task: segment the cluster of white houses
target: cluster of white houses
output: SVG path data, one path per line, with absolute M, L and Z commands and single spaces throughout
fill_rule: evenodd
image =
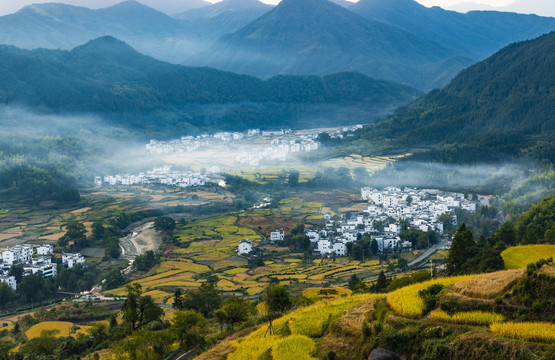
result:
M 103 179 L 99 176 L 95 177 L 94 181 L 97 186 L 101 186 L 105 184 L 112 186 L 122 185 L 123 186 L 157 184 L 181 187 L 188 187 L 203 186 L 212 180 L 206 175 L 198 172 L 184 171 L 178 171 L 172 170 L 170 166 L 164 166 L 145 173 L 120 175 L 107 176 Z M 219 172 L 219 167 L 213 167 L 208 169 L 209 172 L 214 174 Z
M 253 152 L 242 152 L 236 156 L 236 161 L 241 164 L 252 166 L 258 166 L 261 162 L 268 161 L 285 161 L 291 157 L 294 153 L 309 152 L 319 149 L 319 143 L 315 141 L 317 134 L 312 134 L 310 135 L 301 135 L 300 137 L 293 139 L 282 138 L 278 139 L 273 139 L 270 144 L 259 151 Z
M 230 143 L 261 136 L 268 137 L 280 136 L 290 134 L 293 130 L 262 131 L 259 129 L 250 129 L 246 133 L 234 132 L 219 132 L 212 135 L 206 134 L 195 136 L 184 136 L 179 139 L 164 141 L 150 140 L 149 144 L 146 144 L 146 151 L 153 154 L 161 154 L 184 153 L 192 152 L 220 144 Z
M 457 225 L 457 219 L 454 209 L 460 208 L 471 212 L 475 211 L 478 201 L 466 199 L 463 194 L 406 188 L 388 187 L 382 190 L 367 188 L 361 188 L 362 199 L 368 201 L 368 207 L 361 212 L 347 212 L 342 214 L 340 222 L 333 220 L 330 213 L 325 214 L 326 226 L 322 229 L 307 229 L 306 234 L 310 240 L 315 252 L 324 255 L 334 254 L 338 256 L 347 256 L 347 244 L 367 234 L 377 242 L 380 253 L 391 251 L 412 251 L 412 242 L 401 240 L 399 235 L 402 229 L 402 222 L 414 228 L 424 231 L 435 231 L 442 236 L 444 232 L 444 223 L 438 219 L 442 214 L 447 214 L 452 224 Z M 270 241 L 275 243 L 284 240 L 284 231 L 281 229 L 270 232 Z
M 13 265 L 22 265 L 24 270 L 24 276 L 39 273 L 45 278 L 55 278 L 57 275 L 57 263 L 52 262 L 53 245 L 47 244 L 43 244 L 35 247 L 29 244 L 22 244 L 7 248 L 1 252 L 0 277 L 0 281 L 7 283 L 15 290 L 17 289 L 17 283 L 14 276 L 9 275 L 9 271 Z M 82 264 L 86 261 L 80 253 L 62 253 L 62 264 L 69 269 L 78 264 Z

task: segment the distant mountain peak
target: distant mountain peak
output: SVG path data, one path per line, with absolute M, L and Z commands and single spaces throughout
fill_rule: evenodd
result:
M 90 41 L 82 45 L 75 48 L 71 51 L 72 53 L 91 52 L 97 52 L 105 54 L 110 54 L 110 56 L 114 56 L 116 54 L 127 54 L 132 53 L 143 56 L 135 50 L 135 49 L 125 42 L 118 39 L 112 36 L 106 35 Z

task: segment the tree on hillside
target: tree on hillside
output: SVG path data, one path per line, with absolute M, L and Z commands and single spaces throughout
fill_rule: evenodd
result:
M 244 299 L 239 297 L 232 296 L 227 298 L 223 303 L 221 308 L 217 310 L 214 314 L 216 319 L 222 324 L 228 324 L 233 331 L 234 325 L 245 321 L 248 319 L 251 312 L 250 304 Z
M 360 283 L 360 280 L 356 274 L 353 274 L 350 279 L 349 278 L 348 285 L 349 289 L 354 290 L 356 286 Z
M 222 300 L 221 296 L 213 283 L 205 282 L 197 289 L 186 292 L 182 301 L 182 309 L 194 310 L 202 314 L 206 317 L 211 317 L 214 311 L 221 307 Z
M 497 242 L 500 241 L 504 242 L 508 246 L 515 246 L 517 243 L 517 234 L 515 226 L 510 222 L 506 222 L 500 227 L 496 231 L 493 236 L 493 242 Z
M 555 230 L 555 193 L 543 199 L 540 203 L 531 206 L 529 210 L 522 214 L 517 221 L 517 233 L 519 242 L 526 244 L 534 244 L 540 242 L 546 242 L 555 243 L 555 237 L 553 233 Z
M 79 250 L 83 248 L 89 246 L 86 237 L 86 233 L 87 231 L 84 225 L 78 222 L 69 222 L 66 227 L 66 232 L 58 241 L 58 246 L 62 247 L 66 247 L 69 243 L 69 242 L 73 241 L 72 249 Z
M 130 327 L 132 332 L 142 326 L 154 321 L 159 320 L 163 314 L 163 310 L 157 305 L 156 305 L 151 297 L 142 295 L 143 291 L 142 286 L 138 283 L 133 283 L 126 286 L 127 297 L 122 307 L 123 319 Z
M 172 322 L 171 330 L 176 334 L 183 349 L 186 350 L 192 349 L 196 347 L 202 346 L 205 342 L 204 338 L 208 332 L 206 319 L 201 314 L 193 310 L 177 311 Z
M 105 228 L 102 222 L 101 221 L 97 221 L 92 224 L 91 229 L 91 234 L 89 238 L 93 243 L 95 243 L 103 239 L 105 235 Z
M 292 187 L 296 187 L 298 185 L 299 179 L 299 173 L 298 171 L 293 169 L 294 170 L 290 170 L 288 176 L 288 185 Z
M 173 232 L 176 226 L 176 223 L 174 219 L 165 215 L 154 220 L 154 229 L 158 231 L 163 231 L 167 233 Z
M 470 272 L 469 266 L 469 260 L 473 259 L 477 252 L 476 245 L 472 233 L 467 229 L 465 224 L 463 223 L 457 231 L 452 242 L 451 248 L 448 256 L 446 265 L 448 274 L 453 275 Z
M 268 320 L 268 328 L 267 332 L 272 336 L 273 329 L 272 325 L 272 321 L 282 315 L 285 311 L 289 310 L 292 306 L 292 301 L 289 293 L 286 288 L 278 285 L 272 284 L 267 287 L 264 296 L 264 300 L 266 305 Z

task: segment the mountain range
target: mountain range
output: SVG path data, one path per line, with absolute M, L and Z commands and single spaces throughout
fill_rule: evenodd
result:
M 535 39 L 511 44 L 487 59 L 464 70 L 441 90 L 434 90 L 405 107 L 399 109 L 391 116 L 360 131 L 357 137 L 375 142 L 382 138 L 393 148 L 410 148 L 435 147 L 432 151 L 421 156 L 442 161 L 476 161 L 499 160 L 506 157 L 528 154 L 554 162 L 555 146 L 555 99 L 554 95 L 555 81 L 555 31 Z
M 86 8 L 55 3 L 50 3 L 30 5 L 13 14 L 0 17 L 0 44 L 12 45 L 26 49 L 42 48 L 55 49 L 70 49 L 93 39 L 106 35 L 112 35 L 131 44 L 142 52 L 165 60 L 182 59 L 194 53 L 194 48 L 198 45 L 193 34 L 192 25 L 184 21 L 172 18 L 162 13 L 135 1 L 129 0 L 110 7 L 94 10 Z
M 362 0 L 346 9 L 325 0 L 284 0 L 271 11 L 234 33 L 223 37 L 206 51 L 190 59 L 186 64 L 205 65 L 231 71 L 265 77 L 277 74 L 321 74 L 348 69 L 360 71 L 371 76 L 409 84 L 425 90 L 444 85 L 462 69 L 492 53 L 511 42 L 536 37 L 555 28 L 555 19 L 535 16 L 493 12 L 476 12 L 462 14 L 437 8 L 427 8 L 411 0 Z
M 512 42 L 534 38 L 553 29 L 555 19 L 530 15 L 489 11 L 472 11 L 464 14 L 453 11 L 446 11 L 439 7 L 428 8 L 412 0 L 361 0 L 348 9 L 365 18 L 393 25 L 411 33 L 436 42 L 456 52 L 477 60 L 482 60 L 501 48 Z
M 275 74 L 322 74 L 346 70 L 357 70 L 375 77 L 406 83 L 422 88 L 429 87 L 429 83 L 436 84 L 436 78 L 446 71 L 445 66 L 453 66 L 459 69 L 471 63 L 471 59 L 462 57 L 456 58 L 454 52 L 434 42 L 381 22 L 366 20 L 344 8 L 325 0 L 284 0 L 269 12 L 235 33 L 222 37 L 215 45 L 205 52 L 193 58 L 188 64 L 203 65 L 231 71 L 265 77 Z M 429 75 L 423 76 L 426 71 Z
M 377 114 L 392 110 L 396 106 L 408 102 L 419 95 L 418 91 L 409 87 L 385 81 L 374 80 L 362 74 L 350 72 L 323 76 L 277 76 L 264 81 L 253 77 L 206 68 L 193 68 L 163 62 L 141 54 L 125 43 L 107 36 L 89 42 L 70 51 L 54 50 L 24 50 L 10 46 L 0 46 L 0 104 L 26 107 L 40 112 L 98 114 L 124 125 L 161 129 L 170 132 L 177 126 L 235 130 L 257 127 L 268 128 L 284 126 L 295 126 L 318 113 L 329 123 L 338 121 L 333 115 L 334 111 L 349 112 L 350 116 L 343 116 L 343 122 L 355 123 L 357 112 L 367 121 Z
M 208 41 L 213 41 L 225 34 L 234 32 L 271 10 L 274 6 L 265 4 L 257 0 L 224 0 L 219 2 L 198 8 L 193 9 L 174 15 L 175 18 L 186 20 L 192 23 L 195 30 L 198 36 Z
M 225 70 L 267 78 L 277 74 L 320 75 L 342 71 L 358 71 L 374 77 L 404 83 L 426 90 L 446 84 L 462 69 L 512 42 L 532 38 L 555 29 L 555 19 L 535 16 L 490 12 L 474 12 L 462 14 L 437 8 L 426 8 L 411 0 L 362 0 L 354 5 L 341 0 L 333 0 L 342 7 L 325 0 L 284 0 L 275 8 L 255 0 L 228 0 L 187 11 L 172 17 L 132 0 L 128 0 L 114 6 L 96 10 L 60 4 L 40 4 L 28 6 L 13 14 L 0 17 L 0 43 L 28 49 L 43 48 L 68 50 L 100 36 L 111 35 L 128 43 L 142 53 L 170 62 L 198 66 L 210 66 Z

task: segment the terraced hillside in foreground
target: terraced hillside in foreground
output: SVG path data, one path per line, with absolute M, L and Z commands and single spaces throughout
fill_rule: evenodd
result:
M 555 263 L 546 261 L 529 264 L 526 269 L 508 270 L 487 274 L 439 278 L 405 287 L 387 294 L 367 294 L 351 295 L 347 292 L 330 299 L 321 300 L 312 305 L 300 308 L 274 321 L 274 333 L 269 336 L 267 326 L 263 324 L 246 336 L 226 339 L 214 348 L 198 357 L 203 360 L 226 358 L 231 360 L 248 359 L 365 359 L 373 348 L 382 347 L 392 350 L 405 359 L 553 359 L 555 355 L 555 320 L 553 309 L 553 294 L 555 287 Z

